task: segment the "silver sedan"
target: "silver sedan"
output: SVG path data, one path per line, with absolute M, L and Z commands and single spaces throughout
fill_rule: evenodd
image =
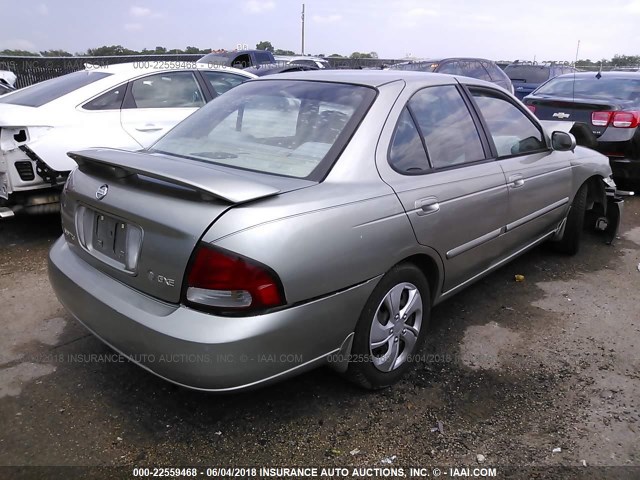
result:
M 326 363 L 367 389 L 395 384 L 418 359 L 425 338 L 431 307 L 541 242 L 552 241 L 560 251 L 577 252 L 583 226 L 598 228 L 609 242 L 615 237 L 621 209 L 606 156 L 577 146 L 570 133 L 547 131 L 516 98 L 493 84 L 469 78 L 403 71 L 321 71 L 277 75 L 247 82 L 216 99 L 178 125 L 145 152 L 98 149 L 69 153 L 79 166 L 68 178 L 62 197 L 63 235 L 50 250 L 49 273 L 58 298 L 72 315 L 108 345 L 155 374 L 183 386 L 210 391 L 227 391 L 259 386 Z

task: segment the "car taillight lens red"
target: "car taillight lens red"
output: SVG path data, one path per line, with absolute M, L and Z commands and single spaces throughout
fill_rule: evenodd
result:
M 536 106 L 534 105 L 526 105 L 526 106 L 531 112 L 535 114 L 536 110 Z
M 197 248 L 187 279 L 187 285 L 186 298 L 188 302 L 222 309 L 237 310 L 251 310 L 265 308 L 270 308 L 283 305 L 285 301 L 280 282 L 276 274 L 262 264 L 228 252 L 201 245 Z
M 606 111 L 601 112 L 592 112 L 591 119 L 593 126 L 608 126 L 610 121 L 611 115 L 614 112 Z
M 639 122 L 640 112 L 632 111 L 621 111 L 619 112 L 614 112 L 612 120 L 612 126 L 619 128 L 636 128 Z
M 640 122 L 640 112 L 636 111 L 604 111 L 600 112 L 592 112 L 592 124 L 595 126 L 608 126 L 610 123 L 613 127 L 620 128 L 636 128 Z

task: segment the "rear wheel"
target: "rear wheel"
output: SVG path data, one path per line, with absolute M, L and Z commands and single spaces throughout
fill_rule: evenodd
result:
M 425 338 L 427 325 L 430 315 L 430 295 L 429 286 L 422 272 L 413 264 L 402 264 L 395 267 L 384 276 L 372 293 L 362 312 L 356 328 L 351 358 L 346 375 L 350 380 L 367 389 L 378 389 L 393 385 L 411 368 L 415 360 L 412 356 L 419 352 Z
M 569 213 L 567 217 L 564 233 L 562 239 L 555 244 L 556 250 L 571 255 L 576 254 L 579 250 L 580 243 L 583 232 L 586 208 L 588 188 L 586 184 L 583 184 L 578 191 L 574 199 Z

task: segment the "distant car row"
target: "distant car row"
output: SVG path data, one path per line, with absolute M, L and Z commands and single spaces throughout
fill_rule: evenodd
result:
M 224 58 L 227 63 L 236 62 L 248 52 L 235 52 L 234 56 L 206 55 L 191 69 L 134 68 L 135 64 L 120 64 L 98 69 L 86 69 L 25 88 L 0 98 L 0 217 L 9 216 L 20 210 L 32 213 L 58 210 L 58 193 L 74 163 L 66 154 L 69 150 L 107 145 L 111 147 L 135 150 L 148 147 L 175 125 L 207 102 L 247 80 L 260 76 L 297 71 L 326 69 L 328 64 L 320 66 L 313 57 L 275 57 L 270 54 L 248 60 L 255 66 L 240 70 L 214 62 Z M 443 59 L 395 64 L 390 70 L 415 70 L 472 77 L 495 83 L 521 98 L 540 82 L 544 84 L 524 99 L 524 103 L 542 120 L 567 122 L 562 127 L 577 138 L 579 144 L 595 149 L 609 156 L 617 179 L 640 178 L 640 73 L 624 72 L 561 74 L 574 68 L 516 63 L 501 69 L 491 60 L 472 58 L 447 58 Z M 1 77 L 0 86 L 10 90 L 16 76 L 7 72 Z M 255 64 L 262 60 L 276 63 Z
M 107 146 L 132 150 L 148 147 L 175 125 L 209 101 L 256 75 L 229 67 L 213 67 L 198 63 L 193 69 L 169 69 L 141 68 L 131 63 L 114 65 L 99 69 L 86 69 L 39 83 L 0 97 L 0 217 L 12 216 L 16 212 L 39 213 L 59 210 L 59 192 L 75 162 L 67 156 L 67 151 L 95 146 Z

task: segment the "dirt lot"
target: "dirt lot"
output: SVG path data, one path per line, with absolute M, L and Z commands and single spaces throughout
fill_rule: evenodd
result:
M 111 355 L 111 351 L 63 312 L 48 283 L 45 258 L 49 247 L 60 232 L 57 217 L 19 218 L 0 223 L 0 423 L 0 465 L 204 465 L 451 466 L 478 465 L 478 455 L 485 456 L 484 466 L 635 466 L 625 470 L 630 478 L 640 478 L 640 270 L 640 198 L 627 199 L 620 239 L 610 248 L 597 236 L 588 236 L 580 254 L 569 258 L 539 247 L 435 309 L 423 361 L 399 386 L 379 393 L 364 393 L 324 368 L 258 392 L 219 396 L 190 391 L 168 384 L 128 362 L 85 361 L 91 354 Z M 525 275 L 524 282 L 514 282 L 515 273 Z

